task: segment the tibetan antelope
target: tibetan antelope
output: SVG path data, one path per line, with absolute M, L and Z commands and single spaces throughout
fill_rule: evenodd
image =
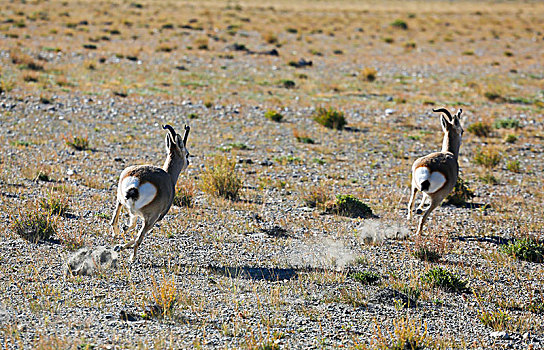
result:
M 175 187 L 179 174 L 189 166 L 189 152 L 185 149 L 190 127 L 185 125 L 185 132 L 182 139 L 169 124 L 162 127 L 168 130 L 165 139 L 167 158 L 162 168 L 150 165 L 143 165 L 131 166 L 124 169 L 120 176 L 117 193 L 117 205 L 111 223 L 115 235 L 119 236 L 119 215 L 123 205 L 128 209 L 130 217 L 129 227 L 124 229 L 125 234 L 135 228 L 139 217 L 144 221 L 137 236 L 125 245 L 122 249 L 133 248 L 130 261 L 135 261 L 138 248 L 147 232 L 151 230 L 155 224 L 163 218 L 170 208 L 173 202 L 175 194 Z
M 442 150 L 417 159 L 412 166 L 411 196 L 408 207 L 408 220 L 412 219 L 415 198 L 418 191 L 423 192 L 423 198 L 421 203 L 418 208 L 418 213 L 422 211 L 426 200 L 430 198 L 430 205 L 421 218 L 417 230 L 416 235 L 421 234 L 423 226 L 429 215 L 444 199 L 452 190 L 456 183 L 459 169 L 458 158 L 463 131 L 460 123 L 461 109 L 453 117 L 448 110 L 444 108 L 433 109 L 433 111 L 443 113 L 440 118 L 442 128 L 444 135 L 442 146 Z

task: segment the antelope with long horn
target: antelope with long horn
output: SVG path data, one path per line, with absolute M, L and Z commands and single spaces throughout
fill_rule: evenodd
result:
M 117 203 L 111 223 L 114 235 L 119 236 L 119 226 L 118 222 L 120 213 L 123 206 L 128 209 L 130 217 L 129 226 L 123 230 L 126 233 L 135 228 L 139 217 L 144 221 L 137 236 L 125 245 L 122 249 L 133 248 L 130 261 L 135 261 L 138 248 L 147 232 L 151 230 L 155 224 L 163 218 L 169 210 L 173 202 L 175 194 L 175 187 L 179 174 L 189 166 L 189 154 L 186 145 L 190 127 L 186 125 L 183 139 L 169 124 L 162 127 L 168 130 L 165 139 L 167 158 L 162 168 L 150 165 L 143 165 L 131 166 L 124 169 L 120 176 L 117 193 Z
M 430 199 L 430 205 L 421 218 L 417 230 L 416 235 L 421 234 L 423 226 L 429 215 L 444 199 L 452 190 L 456 183 L 459 169 L 458 158 L 463 131 L 460 120 L 462 109 L 459 109 L 456 115 L 452 116 L 448 110 L 444 108 L 433 109 L 433 112 L 440 112 L 444 114 L 440 118 L 442 128 L 444 135 L 442 146 L 442 150 L 417 159 L 413 164 L 412 169 L 412 175 L 411 196 L 408 208 L 408 220 L 412 219 L 415 198 L 418 191 L 423 192 L 423 199 L 417 210 L 418 214 L 422 211 L 427 199 Z

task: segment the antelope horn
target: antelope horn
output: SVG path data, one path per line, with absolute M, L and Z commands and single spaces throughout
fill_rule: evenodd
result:
M 441 112 L 445 114 L 446 114 L 450 121 L 450 122 L 454 120 L 453 119 L 450 113 L 447 109 L 443 108 L 438 108 L 440 109 L 433 109 L 433 112 Z
M 185 125 L 184 129 L 185 129 L 183 140 L 184 147 L 185 145 L 186 147 L 186 144 L 188 137 L 190 129 L 190 126 L 186 125 Z
M 457 116 L 460 120 L 461 117 L 462 109 L 459 109 L 457 113 Z
M 171 126 L 167 124 L 168 125 L 163 125 L 163 129 L 167 129 L 170 132 L 172 139 L 175 142 L 176 133 L 172 126 Z

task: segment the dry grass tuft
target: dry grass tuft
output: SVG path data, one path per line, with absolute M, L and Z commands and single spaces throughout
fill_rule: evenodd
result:
M 209 194 L 231 200 L 237 200 L 239 197 L 239 193 L 242 187 L 243 182 L 236 170 L 236 159 L 230 159 L 223 155 L 216 155 L 206 169 L 202 175 L 201 182 L 201 186 L 203 191 Z

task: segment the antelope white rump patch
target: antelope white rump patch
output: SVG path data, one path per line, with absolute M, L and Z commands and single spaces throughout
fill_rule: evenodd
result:
M 429 189 L 423 192 L 429 193 L 433 193 L 437 191 L 443 187 L 446 182 L 446 178 L 441 172 L 437 171 L 431 173 L 428 167 L 418 167 L 415 171 L 413 176 L 417 185 L 419 190 L 421 190 L 420 186 L 423 181 L 428 180 L 430 183 Z
M 157 193 L 157 191 L 156 187 L 152 184 L 148 182 L 144 182 L 139 188 L 139 197 L 138 199 L 135 203 L 135 209 L 139 209 L 145 206 L 151 202 L 155 197 Z
M 122 197 L 121 199 L 124 203 L 127 191 L 131 188 L 137 188 L 138 190 L 139 197 L 134 203 L 134 209 L 140 209 L 150 203 L 155 197 L 157 193 L 156 187 L 152 184 L 148 182 L 141 184 L 138 178 L 133 176 L 127 176 L 122 182 L 121 186 L 122 192 L 121 190 Z

